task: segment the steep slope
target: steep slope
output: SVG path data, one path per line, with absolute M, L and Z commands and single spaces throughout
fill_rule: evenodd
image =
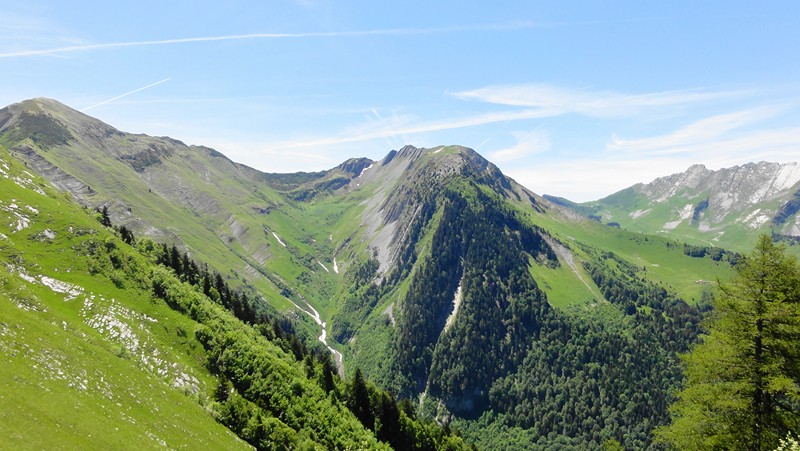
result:
M 203 356 L 191 336 L 196 324 L 163 305 L 145 301 L 138 290 L 123 287 L 129 280 L 120 274 L 115 283 L 105 277 L 92 275 L 92 258 L 84 254 L 91 243 L 115 244 L 115 240 L 94 220 L 27 171 L 0 148 L 0 261 L 5 270 L 0 277 L 0 353 L 4 362 L 0 369 L 0 397 L 4 409 L 0 418 L 1 442 L 10 447 L 70 447 L 86 449 L 125 448 L 135 443 L 142 448 L 185 447 L 247 449 L 246 445 L 213 419 L 199 401 L 206 401 L 216 381 L 203 366 Z
M 701 165 L 692 166 L 685 172 L 657 179 L 650 183 L 636 185 L 595 202 L 583 204 L 604 222 L 615 222 L 628 229 L 650 233 L 662 233 L 689 240 L 697 244 L 719 246 L 739 251 L 748 249 L 759 234 L 765 232 L 792 239 L 800 236 L 800 176 L 800 163 L 783 164 L 762 162 L 712 171 Z
M 371 193 L 364 201 L 363 228 L 347 239 L 341 252 L 362 257 L 345 275 L 344 285 L 338 296 L 339 312 L 333 316 L 332 336 L 346 347 L 352 364 L 404 396 L 412 397 L 440 418 L 453 418 L 478 442 L 490 448 L 554 446 L 553 437 L 560 435 L 572 446 L 599 446 L 600 429 L 633 447 L 648 447 L 647 430 L 664 419 L 670 391 L 681 380 L 674 352 L 686 349 L 696 336 L 702 312 L 682 301 L 699 302 L 708 288 L 708 281 L 727 272 L 729 263 L 690 257 L 677 242 L 609 228 L 579 217 L 525 190 L 469 148 L 453 146 L 430 149 L 407 147 L 389 155 L 352 182 L 359 186 L 323 202 L 331 202 Z M 603 419 L 624 407 L 618 401 L 634 399 L 635 410 L 625 422 L 603 423 Z
M 52 101 L 36 100 L 0 110 L 0 141 L 9 144 L 18 158 L 92 206 L 109 204 L 114 221 L 161 241 L 175 242 L 225 275 L 230 283 L 242 285 L 298 321 L 313 317 L 323 328 L 321 339 L 344 354 L 348 375 L 359 368 L 373 380 L 421 406 L 423 414 L 458 424 L 472 440 L 492 449 L 565 446 L 598 447 L 604 438 L 614 437 L 631 449 L 650 446 L 652 427 L 664 421 L 670 392 L 681 380 L 674 352 L 685 350 L 697 335 L 702 309 L 691 307 L 708 295 L 708 281 L 728 273 L 731 256 L 688 255 L 682 243 L 604 226 L 527 191 L 471 149 L 455 146 L 420 149 L 408 145 L 376 162 L 359 158 L 319 173 L 265 174 L 232 162 L 210 149 L 183 145 L 168 138 L 127 135 Z
M 251 449 L 244 441 L 260 449 L 389 449 L 389 445 L 399 448 L 465 449 L 463 441 L 433 424 L 415 420 L 412 410 L 399 410 L 393 398 L 362 381 L 344 383 L 335 379 L 333 365 L 325 354 L 311 352 L 278 325 L 280 321 L 259 310 L 241 293 L 235 292 L 192 261 L 171 251 L 163 253 L 151 240 L 133 240 L 128 233 L 101 226 L 102 221 L 53 190 L 0 147 L 0 262 L 7 270 L 0 277 L 0 355 L 5 363 L 0 370 L 0 398 L 4 402 L 0 422 L 0 442 L 11 447 L 103 449 L 154 448 Z M 365 419 L 351 412 L 364 403 L 373 412 Z
M 181 250 L 190 252 L 220 271 L 226 279 L 252 287 L 271 305 L 281 310 L 293 308 L 293 304 L 305 307 L 306 300 L 319 307 L 330 295 L 332 258 L 319 229 L 302 227 L 303 221 L 297 218 L 305 213 L 296 207 L 298 200 L 309 200 L 338 188 L 360 173 L 371 162 L 364 159 L 351 161 L 329 171 L 289 176 L 263 173 L 233 162 L 210 148 L 185 145 L 178 140 L 125 133 L 50 99 L 35 99 L 0 109 L 0 141 L 32 170 L 46 177 L 57 187 L 70 193 L 83 204 L 93 208 L 108 207 L 112 221 L 130 229 L 138 236 L 148 236 L 160 242 L 176 243 Z M 310 333 L 313 323 L 307 315 L 301 315 L 309 324 Z

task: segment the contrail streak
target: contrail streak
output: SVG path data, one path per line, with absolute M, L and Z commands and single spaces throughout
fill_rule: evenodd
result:
M 168 81 L 172 78 L 167 78 L 137 89 L 118 96 L 112 98 L 90 106 L 82 109 L 79 111 L 84 112 L 97 107 L 103 105 L 107 104 L 122 98 L 133 94 L 150 88 Z
M 261 33 L 230 35 L 198 37 L 158 40 L 152 40 L 106 43 L 78 45 L 36 50 L 28 50 L 0 53 L 0 58 L 24 57 L 67 53 L 128 47 L 152 46 L 202 42 L 237 40 L 271 39 L 346 37 L 406 35 L 411 35 L 471 31 L 495 31 L 537 28 L 547 26 L 530 22 L 519 22 L 521 23 L 486 25 L 479 25 L 432 28 L 405 28 L 350 31 L 316 32 L 288 33 Z

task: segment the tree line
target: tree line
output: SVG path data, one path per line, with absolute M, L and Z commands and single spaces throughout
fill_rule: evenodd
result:
M 330 353 L 317 347 L 310 349 L 293 332 L 291 322 L 263 306 L 263 300 L 231 287 L 219 272 L 210 270 L 205 263 L 199 264 L 174 245 L 157 244 L 147 239 L 137 240 L 128 229 L 111 225 L 106 208 L 97 215 L 100 222 L 114 231 L 155 266 L 148 267 L 110 239 L 101 243 L 92 241 L 85 248 L 96 274 L 104 274 L 112 278 L 132 280 L 174 309 L 192 318 L 200 324 L 194 335 L 206 351 L 208 370 L 219 379 L 214 395 L 213 411 L 217 419 L 257 449 L 313 448 L 318 443 L 328 449 L 370 449 L 385 446 L 397 449 L 430 450 L 471 448 L 453 431 L 441 427 L 434 421 L 418 418 L 411 403 L 406 400 L 398 403 L 394 395 L 366 381 L 358 368 L 352 380 L 339 380 Z

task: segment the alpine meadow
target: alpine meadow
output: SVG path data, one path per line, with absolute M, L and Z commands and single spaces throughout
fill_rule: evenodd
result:
M 800 2 L 671 2 L 417 2 L 398 4 L 329 0 L 138 2 L 0 2 L 0 214 L 0 402 L 0 449 L 395 450 L 693 450 L 799 451 L 800 445 L 800 67 L 798 60 Z

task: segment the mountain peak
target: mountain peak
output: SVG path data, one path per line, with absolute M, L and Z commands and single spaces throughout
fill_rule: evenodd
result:
M 0 133 L 8 134 L 7 141 L 11 143 L 18 139 L 30 138 L 36 145 L 45 148 L 60 144 L 64 144 L 78 136 L 89 136 L 95 138 L 107 137 L 121 134 L 118 130 L 103 122 L 70 107 L 54 99 L 39 97 L 10 105 L 0 110 Z
M 38 108 L 44 110 L 67 110 L 78 111 L 54 99 L 45 97 L 38 97 L 36 98 L 24 100 L 14 105 L 19 105 L 24 108 Z
M 688 168 L 686 172 L 689 173 L 707 173 L 708 171 L 707 167 L 703 164 L 694 164 Z
M 678 230 L 682 237 L 697 237 L 702 244 L 717 244 L 740 250 L 750 245 L 740 240 L 742 236 L 753 237 L 762 231 L 795 237 L 800 235 L 800 200 L 800 163 L 779 163 L 762 161 L 712 171 L 699 163 L 682 172 L 659 178 L 647 184 L 640 184 L 614 194 L 592 204 L 596 215 L 631 229 L 648 233 L 666 233 Z

